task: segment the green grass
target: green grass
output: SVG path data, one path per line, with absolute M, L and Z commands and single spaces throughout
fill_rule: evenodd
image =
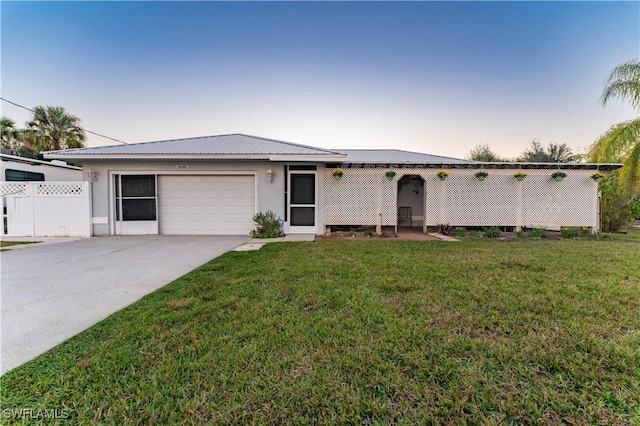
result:
M 620 233 L 608 233 L 604 234 L 605 238 L 619 240 L 640 241 L 640 228 L 634 227 L 627 227 L 622 229 Z
M 22 245 L 36 243 L 33 241 L 10 241 L 0 240 L 0 247 L 5 247 L 17 245 Z
M 226 424 L 230 423 L 447 424 L 640 424 L 640 243 L 608 240 L 533 240 L 503 243 L 479 242 L 347 241 L 331 240 L 325 242 L 268 244 L 259 251 L 227 253 L 1 378 L 2 408 L 67 409 L 69 424 Z

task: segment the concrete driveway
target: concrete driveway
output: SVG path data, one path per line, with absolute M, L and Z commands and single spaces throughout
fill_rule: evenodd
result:
M 115 236 L 92 238 L 23 248 L 4 252 L 0 255 L 1 269 L 1 347 L 0 375 L 32 359 L 126 306 L 212 259 L 249 241 L 249 236 Z

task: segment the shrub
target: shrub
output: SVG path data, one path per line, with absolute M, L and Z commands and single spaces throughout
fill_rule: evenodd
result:
M 445 235 L 451 235 L 451 232 L 452 234 L 454 228 L 448 223 L 446 224 L 437 224 L 437 227 L 438 233 Z
M 478 239 L 482 238 L 482 233 L 478 231 L 472 231 L 469 235 L 470 238 L 474 239 Z
M 524 238 L 526 236 L 524 232 L 521 230 L 520 230 L 515 233 L 515 234 L 517 238 Z
M 624 186 L 619 183 L 619 169 L 609 174 L 608 178 L 599 184 L 602 195 L 602 209 L 601 213 L 602 221 L 602 232 L 614 232 L 618 231 L 624 226 L 635 218 L 640 216 L 640 198 L 634 197 L 634 194 L 626 190 Z
M 492 227 L 488 228 L 484 228 L 484 229 L 483 233 L 486 238 L 496 238 L 500 236 L 501 232 L 499 228 L 497 227 Z
M 457 238 L 461 238 L 464 237 L 466 230 L 466 228 L 462 227 L 456 227 L 455 230 L 455 235 Z
M 274 212 L 270 210 L 264 213 L 260 212 L 253 216 L 253 220 L 256 225 L 256 229 L 251 231 L 251 236 L 255 238 L 275 238 L 283 235 L 279 221 Z
M 369 230 L 367 231 L 363 234 L 367 237 L 372 237 L 374 235 L 373 231 Z
M 548 230 L 545 228 L 540 228 L 538 229 L 533 229 L 528 233 L 529 237 L 534 238 L 547 238 L 548 234 Z
M 579 230 L 576 228 L 561 228 L 561 234 L 563 238 L 577 238 L 579 234 Z

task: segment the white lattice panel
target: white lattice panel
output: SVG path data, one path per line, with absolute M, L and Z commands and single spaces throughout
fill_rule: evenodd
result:
M 327 225 L 376 225 L 381 220 L 383 225 L 395 225 L 396 215 L 396 207 L 397 198 L 394 191 L 397 186 L 396 179 L 390 182 L 384 175 L 386 170 L 376 169 L 347 169 L 342 179 L 336 180 L 331 173 L 334 169 L 326 169 L 325 174 L 325 220 Z
M 559 183 L 550 177 L 550 172 L 542 174 L 531 174 L 523 181 L 522 198 L 522 225 L 529 227 L 545 227 L 553 229 L 563 226 L 593 226 L 597 221 L 597 184 L 590 177 L 591 171 L 577 171 L 567 170 L 567 176 Z
M 0 197 L 10 197 L 27 196 L 27 183 L 20 183 L 4 182 L 0 182 Z
M 85 186 L 83 182 L 74 182 L 52 183 L 38 182 L 35 187 L 35 196 L 53 196 L 57 197 L 64 196 L 70 196 L 79 197 L 83 196 Z
M 544 226 L 553 230 L 562 226 L 597 226 L 597 184 L 590 179 L 591 170 L 565 170 L 568 176 L 561 182 L 557 182 L 550 177 L 554 170 L 526 169 L 528 176 L 522 181 L 518 181 L 513 177 L 514 169 L 488 170 L 489 175 L 482 183 L 473 176 L 477 170 L 469 169 L 451 169 L 449 177 L 442 182 L 435 174 L 436 169 L 390 169 L 397 173 L 391 182 L 384 175 L 389 169 L 379 168 L 345 169 L 344 177 L 337 181 L 332 175 L 333 169 L 325 170 L 325 217 L 327 225 L 376 225 L 381 218 L 381 225 L 393 226 L 397 225 L 397 204 L 398 180 L 404 175 L 419 175 L 424 181 L 425 224 L 432 226 L 443 222 L 456 226 Z

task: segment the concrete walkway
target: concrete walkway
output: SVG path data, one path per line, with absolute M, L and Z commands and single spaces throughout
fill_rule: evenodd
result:
M 282 237 L 272 238 L 254 238 L 250 240 L 246 243 L 233 250 L 236 251 L 251 251 L 258 250 L 266 244 L 270 243 L 283 242 L 296 242 L 311 241 L 315 241 L 316 236 L 312 234 L 289 234 Z
M 250 237 L 240 236 L 156 236 L 136 236 L 100 237 L 46 244 L 30 244 L 19 250 L 4 251 L 0 253 L 1 279 L 0 303 L 1 309 L 1 352 L 0 375 L 34 358 L 117 311 L 212 259 L 247 242 Z

